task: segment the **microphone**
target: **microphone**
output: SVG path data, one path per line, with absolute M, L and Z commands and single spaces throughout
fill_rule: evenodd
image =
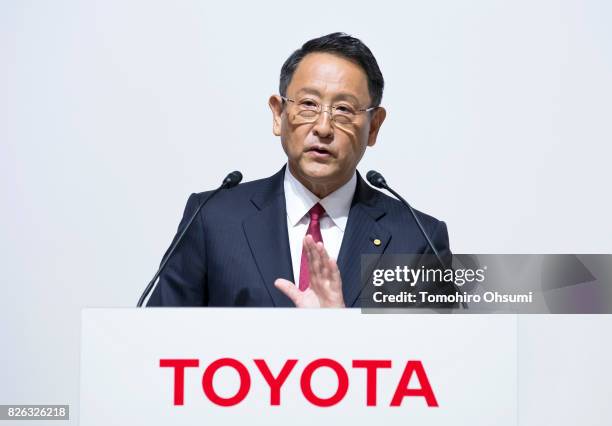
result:
M 234 187 L 238 185 L 241 181 L 243 177 L 242 173 L 239 171 L 234 171 L 230 173 L 229 173 L 223 181 L 222 186 L 222 188 L 227 189 L 233 188 Z
M 366 175 L 368 182 L 377 188 L 385 189 L 391 193 L 407 207 L 421 232 L 441 266 L 445 269 L 447 268 L 440 256 L 438 252 L 417 216 L 416 215 L 413 209 L 405 199 L 401 197 L 398 193 L 388 186 L 384 177 L 378 171 L 370 170 Z
M 446 270 L 447 268 L 446 264 L 441 258 L 438 252 L 413 209 L 405 199 L 398 194 L 398 193 L 388 186 L 384 177 L 378 171 L 370 170 L 366 175 L 368 182 L 376 188 L 385 189 L 395 196 L 395 197 L 407 207 L 421 232 L 442 268 Z M 468 309 L 468 304 L 462 300 L 461 305 L 464 309 Z M 453 282 L 452 284 L 456 291 L 457 289 L 457 285 Z
M 167 255 L 163 259 L 159 268 L 143 292 L 137 304 L 137 307 L 141 307 L 144 301 L 154 286 L 156 281 L 163 271 L 168 261 L 171 257 L 180 243 L 193 222 L 205 204 L 223 189 L 229 189 L 238 185 L 241 181 L 243 177 L 240 171 L 233 171 L 227 175 L 220 186 L 216 189 L 204 200 L 200 203 L 194 212 L 174 243 L 169 250 Z

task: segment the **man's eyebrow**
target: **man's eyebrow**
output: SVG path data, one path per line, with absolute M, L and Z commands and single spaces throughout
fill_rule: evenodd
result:
M 296 93 L 299 94 L 301 93 L 312 94 L 320 97 L 320 93 L 317 89 L 309 88 L 302 88 Z
M 334 97 L 335 100 L 349 100 L 353 101 L 358 104 L 360 103 L 359 99 L 355 96 L 349 93 L 344 92 L 336 95 Z M 297 95 L 302 94 L 300 93 L 310 94 L 314 95 L 318 97 L 321 97 L 321 93 L 316 89 L 312 88 L 301 88 L 297 93 Z

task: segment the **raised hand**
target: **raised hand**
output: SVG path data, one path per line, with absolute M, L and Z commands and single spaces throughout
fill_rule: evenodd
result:
M 303 246 L 308 259 L 310 281 L 309 286 L 305 291 L 300 291 L 298 287 L 293 283 L 284 279 L 276 279 L 275 286 L 292 300 L 297 307 L 315 308 L 322 307 L 335 307 L 333 308 L 345 307 L 342 291 L 342 283 L 339 269 L 334 259 L 330 258 L 322 243 L 315 243 L 311 236 L 307 235 L 304 239 Z

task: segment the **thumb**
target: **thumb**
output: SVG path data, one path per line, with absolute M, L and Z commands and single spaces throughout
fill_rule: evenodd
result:
M 275 280 L 274 285 L 278 289 L 290 299 L 291 299 L 293 303 L 297 306 L 299 300 L 301 296 L 301 292 L 296 286 L 295 284 L 285 279 L 280 278 Z

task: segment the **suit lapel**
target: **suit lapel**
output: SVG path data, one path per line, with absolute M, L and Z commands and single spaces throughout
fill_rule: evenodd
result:
M 338 263 L 343 283 L 343 293 L 346 306 L 355 306 L 361 292 L 380 257 L 386 249 L 391 238 L 391 233 L 379 224 L 378 220 L 385 215 L 385 211 L 375 204 L 378 193 L 367 185 L 358 173 L 358 181 L 340 251 L 338 258 Z M 375 255 L 368 258 L 364 265 L 366 272 L 362 281 L 361 272 L 361 255 Z
M 256 213 L 243 222 L 243 228 L 250 248 L 266 288 L 275 306 L 284 307 L 293 307 L 292 301 L 274 286 L 274 281 L 278 278 L 283 278 L 293 281 L 293 276 L 287 227 L 286 208 L 283 186 L 284 168 L 276 174 L 270 178 L 270 184 L 259 193 L 253 195 L 251 201 L 257 209 Z

